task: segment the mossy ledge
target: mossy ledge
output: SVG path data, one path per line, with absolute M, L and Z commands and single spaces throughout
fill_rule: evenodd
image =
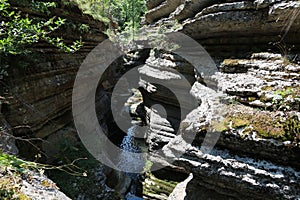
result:
M 143 184 L 143 194 L 145 199 L 167 199 L 170 194 L 178 183 L 174 181 L 164 180 L 158 178 L 154 176 L 151 172 L 147 172 L 146 174 L 146 178 Z

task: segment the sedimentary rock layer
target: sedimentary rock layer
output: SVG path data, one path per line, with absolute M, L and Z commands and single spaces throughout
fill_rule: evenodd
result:
M 75 7 L 65 7 L 63 9 L 60 4 L 51 13 L 56 16 L 66 19 L 66 25 L 61 28 L 56 34 L 60 34 L 66 43 L 81 39 L 84 45 L 80 50 L 74 53 L 65 53 L 60 51 L 54 47 L 44 43 L 39 43 L 32 49 L 32 53 L 24 57 L 10 57 L 11 66 L 8 70 L 9 75 L 3 88 L 10 88 L 3 92 L 8 104 L 3 106 L 2 111 L 15 133 L 15 134 L 20 135 L 33 132 L 35 137 L 43 138 L 65 126 L 67 124 L 72 122 L 71 111 L 72 89 L 77 71 L 85 57 L 94 47 L 107 37 L 101 32 L 106 29 L 106 25 L 102 22 L 93 20 L 88 15 L 82 15 L 80 10 Z M 79 27 L 83 25 L 89 27 L 86 33 L 79 31 Z M 23 10 L 24 13 L 29 12 L 28 14 L 34 16 L 39 14 Z M 25 9 L 20 7 L 20 10 Z
M 299 1 L 257 1 L 224 1 L 181 1 L 169 0 L 163 2 L 155 7 L 151 3 L 150 9 L 146 15 L 146 21 L 149 23 L 164 24 L 173 22 L 175 27 L 176 19 L 182 26 L 180 31 L 190 36 L 200 42 L 208 51 L 214 55 L 223 56 L 236 56 L 243 53 L 272 49 L 278 52 L 287 50 L 291 48 L 291 51 L 300 51 L 298 36 L 300 28 L 300 5 Z M 164 8 L 168 5 L 168 9 Z M 284 48 L 279 47 L 284 45 Z

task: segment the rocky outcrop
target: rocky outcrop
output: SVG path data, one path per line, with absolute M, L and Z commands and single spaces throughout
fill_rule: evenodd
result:
M 151 110 L 149 118 L 150 120 L 150 126 L 148 131 L 156 134 L 148 134 L 147 141 L 150 145 L 150 148 L 159 149 L 174 137 L 174 133 L 177 133 L 179 121 L 181 119 L 181 115 L 186 115 L 190 110 L 188 105 L 192 103 L 192 97 L 189 98 L 189 92 L 190 88 L 187 87 L 195 81 L 194 69 L 188 62 L 171 53 L 161 52 L 158 51 L 147 59 L 145 65 L 140 66 L 138 69 L 141 81 L 140 80 L 140 90 L 143 96 L 143 102 L 145 106 Z M 188 85 L 182 84 L 183 78 L 189 83 Z M 175 96 L 179 96 L 183 97 L 181 103 Z M 181 77 L 177 73 L 185 74 Z M 180 110 L 180 103 L 182 104 L 182 110 Z M 159 102 L 160 106 L 156 106 L 157 102 Z
M 300 5 L 298 1 L 236 1 L 176 1 L 168 0 L 153 8 L 153 4 L 149 7 L 150 9 L 146 15 L 146 22 L 151 23 L 156 22 L 156 25 L 170 23 L 170 21 L 179 20 L 182 26 L 180 31 L 190 36 L 200 42 L 212 55 L 221 56 L 235 56 L 244 54 L 255 51 L 259 51 L 271 49 L 281 53 L 288 53 L 285 51 L 294 51 L 299 52 L 299 42 L 297 38 L 299 31 L 300 17 L 299 13 Z M 165 9 L 163 8 L 167 5 L 172 5 Z
M 31 160 L 42 156 L 38 162 L 45 162 L 60 166 L 81 158 L 90 157 L 84 162 L 76 162 L 76 166 L 88 171 L 87 177 L 78 177 L 65 173 L 60 174 L 56 171 L 47 171 L 48 175 L 72 198 L 80 199 L 89 198 L 110 199 L 119 199 L 117 192 L 106 185 L 107 178 L 105 174 L 105 167 L 97 162 L 83 147 L 74 128 L 71 109 L 73 84 L 78 70 L 86 56 L 94 47 L 108 37 L 103 33 L 107 28 L 107 24 L 93 19 L 91 16 L 85 15 L 75 6 L 62 4 L 62 1 L 57 1 L 57 6 L 51 10 L 51 15 L 66 19 L 65 25 L 51 36 L 62 37 L 67 44 L 80 39 L 84 46 L 74 53 L 65 53 L 52 46 L 42 42 L 38 43 L 31 49 L 32 53 L 25 57 L 17 56 L 10 57 L 11 65 L 8 71 L 8 77 L 1 81 L 1 90 L 0 105 L 1 147 L 5 152 L 18 153 L 13 140 L 17 138 L 20 156 Z M 49 179 L 42 175 L 32 172 L 28 172 L 28 179 L 23 179 L 21 191 L 32 199 L 70 199 L 58 191 L 58 187 Z M 106 80 L 99 83 L 99 90 L 96 102 L 99 121 L 108 133 L 111 116 L 109 93 L 110 87 Z M 14 4 L 20 10 L 30 16 L 49 17 L 41 13 L 36 13 L 25 8 Z M 117 76 L 113 65 L 120 61 L 118 60 L 113 63 L 110 71 L 111 75 L 107 77 L 114 81 L 113 76 Z M 1 176 L 6 173 L 0 172 Z
M 131 68 L 136 67 L 140 80 L 138 89 L 142 93 L 144 110 L 148 112 L 144 122 L 150 124 L 146 134 L 146 140 L 153 164 L 165 166 L 169 173 L 193 173 L 193 179 L 185 182 L 179 192 L 187 199 L 209 198 L 216 199 L 296 199 L 300 198 L 299 189 L 300 176 L 299 171 L 299 100 L 299 65 L 292 63 L 280 55 L 267 53 L 253 54 L 251 58 L 247 57 L 243 60 L 233 59 L 224 60 L 218 67 L 219 71 L 211 75 L 209 82 L 205 82 L 203 77 L 196 73 L 191 63 L 172 53 L 155 50 L 145 62 L 148 52 L 137 59 L 129 57 L 126 65 L 122 59 L 115 61 L 100 81 L 96 97 L 96 107 L 99 121 L 106 133 L 116 140 L 117 145 L 123 134 L 116 128 L 111 114 L 115 111 L 110 109 L 110 96 L 116 82 L 123 81 L 125 88 L 130 80 L 118 79 Z M 267 48 L 270 42 L 277 42 L 283 54 L 292 43 L 298 50 L 299 18 L 299 1 L 184 1 L 172 0 L 162 1 L 148 1 L 149 11 L 146 15 L 146 22 L 151 23 L 172 25 L 172 20 L 177 19 L 182 25 L 180 31 L 194 38 L 207 48 L 212 55 L 223 57 L 227 55 L 238 57 L 252 50 L 258 51 Z M 60 53 L 44 44 L 38 44 L 29 69 L 12 69 L 11 73 L 5 93 L 5 103 L 1 105 L 1 110 L 17 136 L 30 135 L 34 137 L 46 138 L 56 144 L 58 139 L 71 137 L 68 133 L 59 131 L 72 121 L 71 112 L 71 92 L 77 70 L 88 52 L 97 44 L 106 38 L 100 31 L 105 26 L 100 22 L 96 22 L 70 9 L 71 15 L 65 15 L 58 7 L 55 13 L 76 23 L 85 23 L 90 25 L 91 32 L 83 34 L 84 47 L 75 54 Z M 118 185 L 116 179 L 107 180 L 124 195 L 132 181 L 113 171 L 109 175 L 119 177 L 123 184 Z M 99 180 L 101 187 L 106 187 L 106 177 L 102 176 Z M 182 87 L 180 81 L 185 79 L 192 87 Z M 138 108 L 131 107 L 132 114 L 139 115 Z M 68 37 L 69 41 L 80 36 L 75 34 Z M 196 102 L 192 110 L 189 106 L 192 102 Z M 175 88 L 177 96 L 169 88 Z M 183 96 L 182 102 L 175 98 Z M 129 91 L 123 98 L 131 96 Z M 53 153 L 52 148 L 44 148 Z M 168 164 L 166 160 L 173 161 Z M 56 131 L 56 136 L 51 135 Z M 34 56 L 38 58 L 38 64 Z
M 300 66 L 292 63 L 286 58 L 283 57 L 279 54 L 257 53 L 252 55 L 251 60 L 241 60 L 227 59 L 220 65 L 220 71 L 224 73 L 218 73 L 215 77 L 219 82 L 219 86 L 222 91 L 228 94 L 237 96 L 237 100 L 241 103 L 261 108 L 285 110 L 299 110 L 299 99 L 294 97 L 299 97 L 299 77 Z
M 186 199 L 210 198 L 215 199 L 224 199 L 224 197 L 231 199 L 296 199 L 300 197 L 298 189 L 300 176 L 298 162 L 300 153 L 298 136 L 299 132 L 298 128 L 299 124 L 298 80 L 299 66 L 278 54 L 261 53 L 252 55 L 251 59 L 236 59 L 224 60 L 219 67 L 220 71 L 211 76 L 211 80 L 216 82 L 217 89 L 206 87 L 199 77 L 190 90 L 193 97 L 198 100 L 200 106 L 189 112 L 180 125 L 178 135 L 174 124 L 180 122 L 179 118 L 175 121 L 171 121 L 168 115 L 163 115 L 152 108 L 149 127 L 147 133 L 147 140 L 152 156 L 150 160 L 157 165 L 166 166 L 170 173 L 193 173 L 194 178 L 186 185 Z M 157 90 L 145 90 L 143 97 L 146 106 L 157 104 L 165 106 L 166 110 L 171 109 L 167 104 L 172 104 L 174 111 L 176 107 L 173 100 L 164 101 L 160 99 L 175 98 L 169 95 L 163 96 L 167 93 L 159 87 L 151 87 Z M 151 80 L 149 84 L 155 82 L 153 78 L 162 79 L 171 77 L 163 74 L 168 67 L 161 69 L 159 74 L 155 75 L 151 69 L 147 71 L 145 67 L 140 67 L 142 80 Z M 150 61 L 163 57 L 168 58 L 164 52 L 146 60 L 146 66 L 154 68 L 167 64 L 167 60 L 162 61 L 155 65 L 150 65 Z M 282 100 L 277 102 L 278 94 Z
M 9 124 L 1 114 L 0 115 L 0 128 L 1 126 L 0 135 L 0 151 L 7 154 L 17 155 L 19 151 L 15 143 L 15 139 L 12 134 L 11 128 Z
M 15 170 L 13 166 L 7 167 L 5 170 L 4 166 L 0 166 L 0 173 L 1 181 L 0 185 L 1 189 L 1 198 L 12 199 L 30 199 L 34 200 L 45 199 L 55 199 L 69 200 L 71 199 L 61 192 L 54 182 L 41 173 L 36 171 L 25 169 L 19 169 L 20 171 Z M 22 171 L 22 174 L 19 172 Z
M 179 158 L 177 157 L 173 165 L 178 167 L 194 174 L 194 181 L 188 186 L 187 193 L 188 199 L 194 199 L 199 193 L 193 194 L 200 188 L 204 188 L 208 189 L 208 192 L 203 194 L 211 198 L 219 197 L 235 199 L 245 198 L 248 199 L 296 199 L 300 197 L 297 189 L 299 180 L 299 172 L 288 167 L 279 166 L 264 160 L 252 159 L 248 157 L 235 155 L 223 150 L 216 149 L 208 154 L 203 154 L 199 149 L 192 147 L 186 147 L 189 145 L 182 142 L 182 138 L 178 138 L 177 142 L 171 143 L 163 149 L 167 152 L 166 156 L 170 156 L 174 158 L 178 152 L 184 149 L 185 154 Z M 177 143 L 181 140 L 181 144 Z M 171 151 L 167 151 L 169 147 Z
M 194 178 L 187 183 L 183 181 L 185 192 L 173 190 L 184 197 L 176 199 L 299 199 L 300 195 L 298 190 L 299 174 L 299 130 L 299 66 L 297 58 L 300 47 L 297 37 L 299 33 L 300 16 L 299 11 L 300 5 L 298 1 L 200 1 L 171 1 L 148 3 L 149 10 L 145 17 L 150 27 L 167 27 L 186 34 L 199 42 L 216 59 L 218 69 L 210 78 L 209 83 L 205 83 L 204 79 L 196 74 L 190 74 L 197 78 L 190 91 L 199 104 L 197 108 L 189 112 L 177 129 L 167 117 L 156 112 L 150 120 L 150 127 L 147 133 L 147 140 L 152 156 L 151 160 L 158 165 L 165 166 L 169 173 L 192 173 Z M 174 96 L 170 95 L 159 87 L 155 91 L 147 90 L 143 95 L 144 101 L 152 100 L 151 105 L 160 103 L 164 106 L 168 103 L 174 102 Z M 159 78 L 170 66 L 162 69 L 155 75 L 144 67 L 141 77 L 146 80 L 152 80 L 146 76 Z M 150 67 L 164 65 L 167 61 L 161 60 Z M 281 54 L 261 53 L 251 53 L 271 50 Z M 161 52 L 148 61 L 161 58 L 164 53 Z M 178 105 L 173 104 L 173 111 L 178 112 Z M 239 57 L 243 59 L 223 59 L 229 57 Z M 180 122 L 177 114 L 177 121 L 173 120 L 174 124 Z M 163 7 L 172 4 L 168 10 Z M 177 59 L 170 61 L 175 64 Z M 165 81 L 169 80 L 165 75 Z M 167 135 L 165 130 L 169 130 Z
M 56 8 L 51 11 L 52 15 L 58 16 L 66 20 L 66 24 L 56 33 L 64 38 L 64 42 L 69 43 L 81 38 L 84 45 L 80 50 L 74 53 L 66 53 L 59 51 L 54 47 L 43 43 L 39 43 L 32 49 L 32 53 L 25 57 L 16 57 L 10 58 L 11 62 L 11 66 L 8 70 L 9 76 L 6 78 L 3 92 L 6 99 L 7 104 L 1 111 L 11 126 L 15 135 L 21 136 L 27 134 L 31 135 L 31 137 L 35 137 L 44 138 L 72 122 L 71 111 L 72 88 L 76 73 L 88 52 L 107 37 L 101 32 L 106 29 L 106 25 L 102 22 L 93 20 L 88 15 L 82 15 L 80 10 L 75 7 L 63 7 L 60 2 Z M 20 10 L 25 9 L 24 12 L 34 16 L 39 15 L 36 13 L 32 13 L 24 8 L 20 7 Z M 89 28 L 85 31 L 79 31 L 82 24 Z M 41 17 L 47 17 L 42 14 Z
M 45 199 L 53 199 L 70 200 L 70 198 L 65 195 L 65 194 L 61 192 L 54 182 L 48 178 L 44 175 L 39 173 L 39 172 L 28 171 L 25 176 L 27 177 L 23 179 L 20 184 L 21 185 L 20 192 L 24 194 L 27 198 L 29 198 L 33 200 L 38 200 L 42 198 Z
M 160 19 L 160 18 L 168 16 L 171 12 L 175 11 L 175 9 L 184 1 L 180 0 L 168 0 L 164 1 L 159 5 L 157 7 L 153 8 L 148 12 L 147 12 L 145 16 L 146 20 L 148 23 L 152 23 L 155 19 Z M 152 5 L 148 3 L 148 5 L 151 6 L 147 8 L 150 8 L 156 4 L 156 3 Z

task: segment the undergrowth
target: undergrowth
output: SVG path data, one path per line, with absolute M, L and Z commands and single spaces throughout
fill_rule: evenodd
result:
M 80 159 L 75 160 L 69 164 L 58 166 L 54 166 L 46 164 L 37 163 L 20 159 L 13 155 L 9 155 L 2 152 L 0 152 L 0 200 L 29 200 L 30 198 L 25 195 L 25 194 L 21 192 L 21 188 L 23 179 L 28 176 L 29 170 L 33 171 L 37 171 L 38 173 L 43 174 L 47 170 L 56 170 L 78 177 L 83 176 L 87 176 L 86 172 L 84 171 L 75 164 Z M 48 182 L 42 182 L 41 185 L 44 185 Z

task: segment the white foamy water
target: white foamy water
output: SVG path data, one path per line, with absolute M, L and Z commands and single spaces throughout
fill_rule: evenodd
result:
M 135 173 L 139 173 L 143 171 L 145 160 L 142 153 L 138 146 L 135 145 L 134 138 L 134 134 L 136 130 L 136 126 L 133 126 L 128 129 L 127 134 L 124 138 L 120 146 L 123 151 L 122 152 L 119 156 L 119 161 L 118 165 L 119 169 L 122 169 L 122 171 Z

